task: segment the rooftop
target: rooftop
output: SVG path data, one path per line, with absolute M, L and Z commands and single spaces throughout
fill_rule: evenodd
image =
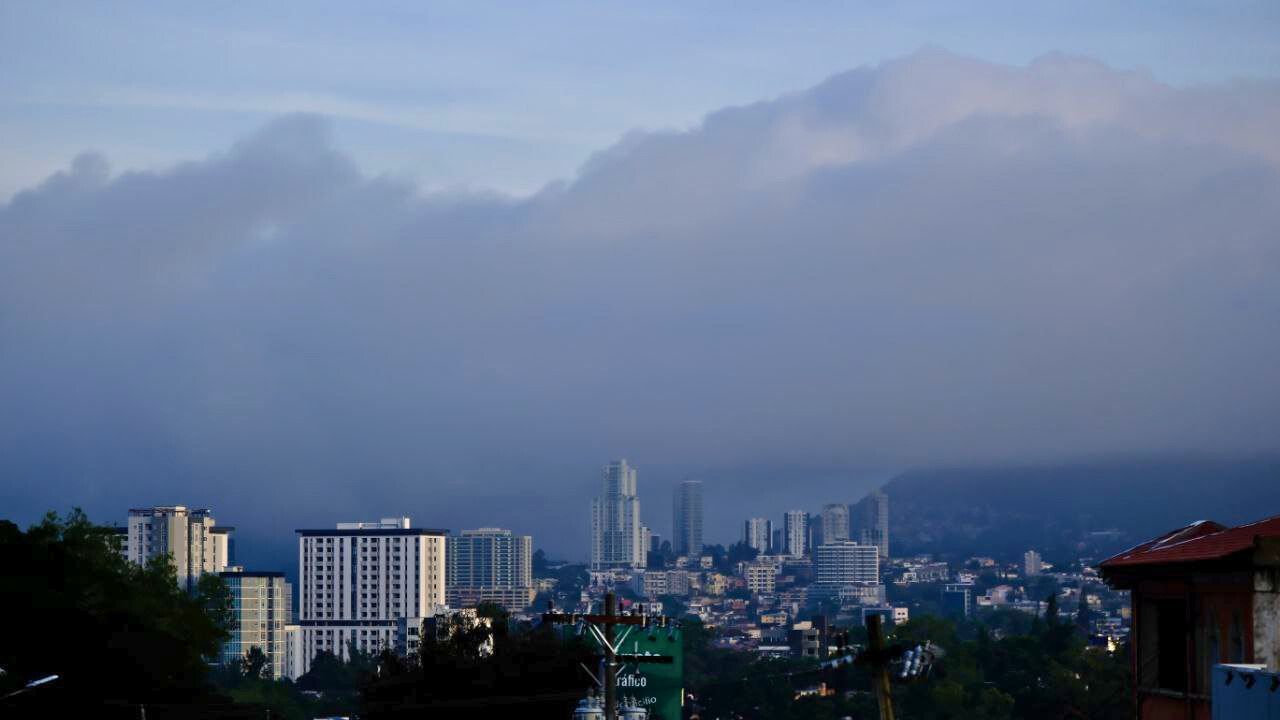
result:
M 449 531 L 442 529 L 414 528 L 375 528 L 353 529 L 335 529 L 322 528 L 318 529 L 296 529 L 295 533 L 306 536 L 382 536 L 447 535 Z
M 1218 560 L 1254 548 L 1258 539 L 1265 537 L 1280 537 L 1280 515 L 1232 528 L 1211 521 L 1201 520 L 1126 550 L 1102 562 L 1099 566 L 1104 570 L 1146 565 L 1157 565 Z

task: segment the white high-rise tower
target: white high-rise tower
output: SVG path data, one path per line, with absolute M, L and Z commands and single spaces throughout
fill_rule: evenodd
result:
M 826 544 L 845 541 L 850 539 L 850 526 L 848 505 L 833 502 L 824 506 L 821 516 L 821 527 L 822 535 L 821 544 Z
M 168 555 L 175 566 L 177 585 L 188 591 L 194 590 L 201 575 L 225 570 L 229 562 L 229 528 L 218 527 L 209 509 L 189 509 L 184 506 L 158 506 L 130 509 L 127 531 L 121 550 L 126 559 L 143 566 L 153 557 Z
M 640 505 L 637 493 L 636 470 L 623 459 L 606 464 L 603 470 L 601 495 L 592 502 L 592 546 L 591 567 L 596 570 L 640 568 L 645 566 L 646 552 L 640 515 Z
M 427 616 L 446 603 L 446 532 L 441 530 L 411 528 L 409 517 L 394 517 L 375 522 L 338 523 L 336 529 L 299 529 L 299 594 L 298 623 L 301 631 L 293 652 L 300 654 L 289 662 L 292 674 L 305 675 L 317 653 L 326 651 L 348 660 L 351 646 L 372 654 L 394 647 L 398 624 Z
M 760 554 L 766 554 L 772 552 L 772 522 L 766 518 L 748 518 L 744 524 L 744 542 Z
M 803 557 L 808 549 L 808 514 L 802 510 L 793 510 L 785 512 L 784 523 L 782 543 L 785 554 L 791 557 Z

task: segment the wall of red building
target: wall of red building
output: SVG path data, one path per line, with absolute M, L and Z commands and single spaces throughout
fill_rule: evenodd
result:
M 1188 720 L 1188 705 L 1193 720 L 1211 720 L 1211 706 L 1209 701 L 1161 696 L 1144 693 L 1138 682 L 1139 675 L 1142 621 L 1140 615 L 1144 599 L 1190 599 L 1196 623 L 1208 623 L 1210 612 L 1218 630 L 1218 662 L 1238 661 L 1231 656 L 1230 637 L 1233 613 L 1238 614 L 1243 652 L 1239 662 L 1252 662 L 1254 655 L 1253 643 L 1252 584 L 1248 574 L 1235 577 L 1228 576 L 1213 582 L 1188 583 L 1190 579 L 1153 579 L 1140 582 L 1132 589 L 1131 650 L 1131 667 L 1135 681 L 1135 701 L 1139 709 L 1139 720 Z M 1202 687 L 1198 669 L 1193 665 L 1190 687 L 1193 694 L 1208 695 L 1211 678 L 1205 678 Z M 1191 641 L 1202 646 L 1208 635 L 1200 626 L 1193 632 Z M 1199 657 L 1193 645 L 1188 647 L 1188 657 Z

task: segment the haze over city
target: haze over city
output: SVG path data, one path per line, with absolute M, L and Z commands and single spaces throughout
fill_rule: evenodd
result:
M 596 7 L 568 22 L 565 9 L 398 9 L 343 23 L 331 9 L 283 5 L 170 13 L 161 7 L 73 12 L 46 3 L 2 7 L 0 15 L 0 326 L 0 505 L 17 521 L 80 505 L 101 521 L 121 520 L 130 505 L 207 505 L 239 530 L 248 561 L 280 566 L 297 550 L 293 528 L 405 513 L 425 527 L 515 527 L 555 555 L 582 560 L 601 464 L 624 456 L 638 468 L 642 512 L 666 533 L 672 485 L 688 475 L 706 481 L 708 540 L 734 538 L 743 517 L 798 503 L 851 502 L 900 471 L 920 467 L 1067 461 L 1108 456 L 1253 456 L 1280 453 L 1280 133 L 1280 35 L 1273 3 L 1132 9 L 1103 18 L 1101 2 L 1043 11 L 999 3 L 970 18 L 916 6 L 780 16 L 763 5 L 694 13 L 674 6 Z

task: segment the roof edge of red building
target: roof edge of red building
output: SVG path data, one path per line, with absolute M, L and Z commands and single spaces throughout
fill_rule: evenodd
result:
M 1171 564 L 1217 560 L 1254 547 L 1257 537 L 1280 537 L 1280 514 L 1265 519 L 1230 528 L 1212 521 L 1199 521 L 1175 530 L 1121 552 L 1100 563 L 1099 567 L 1104 570 L 1134 566 Z

